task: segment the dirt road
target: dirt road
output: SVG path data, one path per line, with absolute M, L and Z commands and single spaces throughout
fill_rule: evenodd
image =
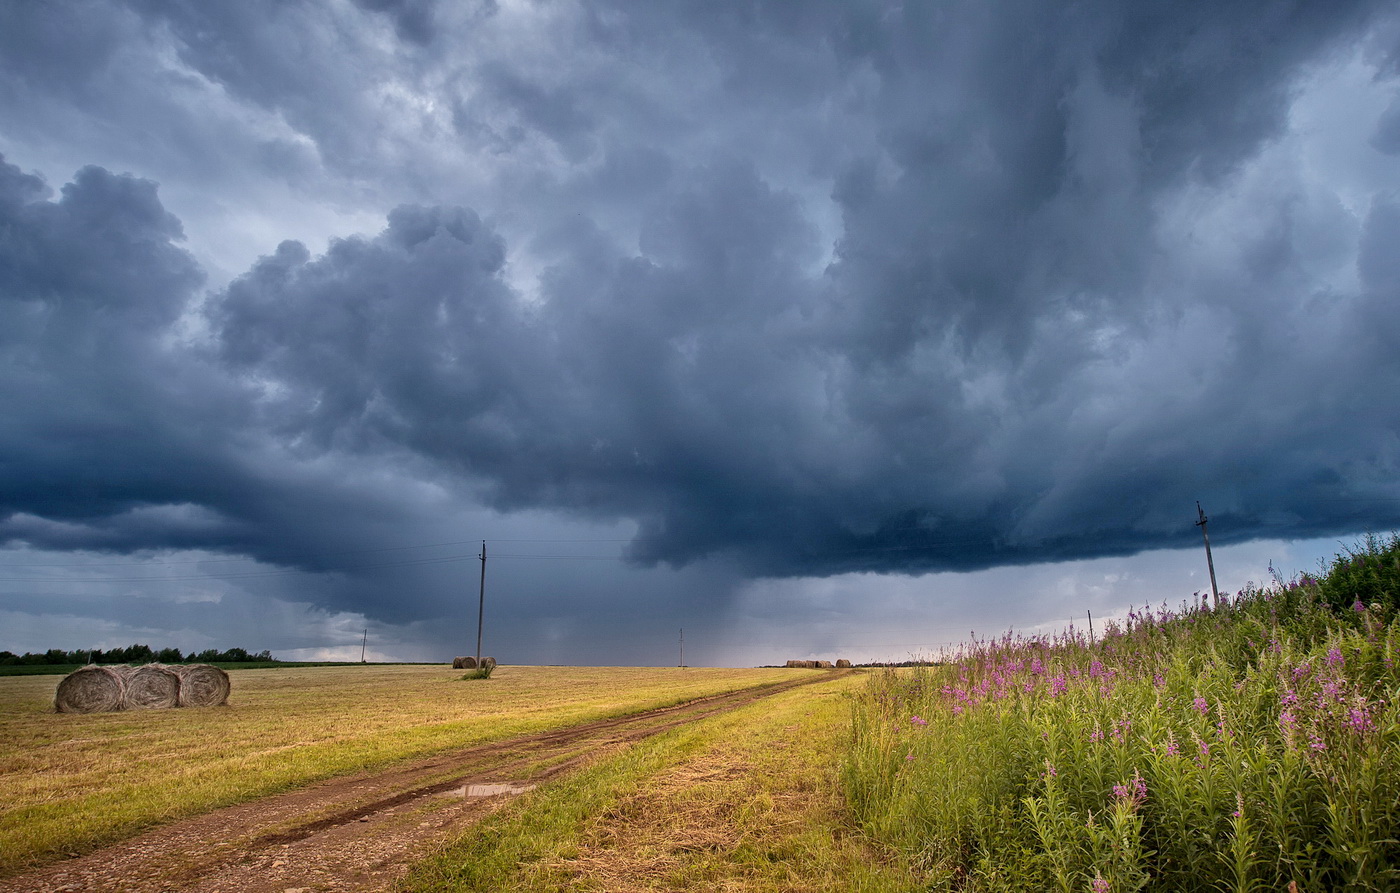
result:
M 801 685 L 833 679 L 850 671 L 835 672 L 701 699 L 675 706 L 447 753 L 389 771 L 338 779 L 166 825 L 102 850 L 0 880 L 0 893 L 83 891 L 110 893 L 297 893 L 386 890 L 435 843 L 457 833 L 531 787 L 644 738 Z

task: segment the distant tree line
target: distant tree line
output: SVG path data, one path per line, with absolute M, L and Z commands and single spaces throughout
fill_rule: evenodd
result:
M 272 655 L 269 649 L 253 654 L 238 646 L 224 651 L 212 649 L 184 654 L 177 648 L 153 649 L 145 644 L 134 644 L 128 647 L 105 650 L 97 649 L 67 651 L 60 649 L 51 649 L 42 653 L 27 652 L 21 656 L 8 651 L 0 651 L 0 666 L 78 664 L 98 663 L 102 664 L 187 663 L 229 663 L 273 661 Z

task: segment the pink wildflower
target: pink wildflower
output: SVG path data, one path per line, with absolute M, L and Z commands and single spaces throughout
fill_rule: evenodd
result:
M 1328 664 L 1335 667 L 1344 665 L 1344 657 L 1339 647 L 1333 647 L 1328 651 L 1326 659 Z
M 1097 875 L 1091 882 L 1091 889 L 1092 893 L 1110 893 L 1111 885 L 1109 881 Z
M 913 725 L 918 726 L 927 726 L 927 721 L 916 715 L 912 716 L 910 721 Z
M 1359 734 L 1371 730 L 1374 726 L 1370 713 L 1364 706 L 1360 708 L 1354 708 L 1350 710 L 1345 725 L 1353 731 Z
M 1193 706 L 1196 711 L 1202 715 L 1207 715 L 1209 708 L 1208 703 L 1204 697 L 1196 696 L 1193 701 Z

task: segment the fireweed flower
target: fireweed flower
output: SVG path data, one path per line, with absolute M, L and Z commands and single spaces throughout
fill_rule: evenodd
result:
M 1131 727 L 1131 721 L 1127 719 L 1120 721 L 1115 721 L 1112 732 L 1114 740 L 1119 743 L 1124 743 L 1127 733 Z
M 1196 711 L 1202 715 L 1207 715 L 1209 708 L 1209 706 L 1205 698 L 1198 696 L 1193 699 L 1193 706 Z
M 1134 776 L 1122 784 L 1113 785 L 1113 793 L 1116 799 L 1128 802 L 1131 806 L 1135 807 L 1144 801 L 1147 795 L 1147 788 L 1145 780 L 1135 771 Z
M 1371 730 L 1374 726 L 1369 710 L 1365 706 L 1351 709 L 1344 724 L 1355 733 L 1360 734 Z
M 922 727 L 927 725 L 927 721 L 916 715 L 912 716 L 910 721 L 913 725 Z
M 1344 665 L 1344 659 L 1340 647 L 1332 647 L 1327 654 L 1326 660 L 1329 666 L 1339 667 Z
M 1091 882 L 1091 889 L 1092 893 L 1110 893 L 1111 885 L 1108 880 L 1096 875 L 1096 876 Z

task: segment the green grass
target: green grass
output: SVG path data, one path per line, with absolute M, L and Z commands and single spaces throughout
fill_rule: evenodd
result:
M 855 732 L 844 775 L 852 809 L 867 833 L 913 858 L 934 890 L 1256 890 L 1395 889 L 1400 879 L 1400 542 L 1373 539 L 1336 560 L 1327 573 L 1242 592 L 1226 607 L 1136 612 L 1094 644 L 1077 634 L 1046 641 L 1015 639 L 970 643 L 963 659 L 945 667 L 881 673 L 853 709 Z M 1351 578 L 1370 588 L 1347 590 Z
M 749 670 L 501 667 L 486 685 L 460 685 L 460 672 L 441 666 L 358 666 L 251 670 L 234 674 L 229 707 L 78 715 L 53 713 L 53 677 L 7 677 L 0 684 L 0 873 L 12 872 L 67 852 L 88 850 L 165 821 L 260 797 L 330 776 L 380 767 L 441 751 L 686 701 L 702 696 L 792 678 L 793 670 Z
M 874 852 L 852 828 L 836 783 L 842 745 L 849 733 L 849 708 L 843 692 L 860 683 L 849 678 L 780 693 L 728 714 L 667 732 L 524 796 L 418 866 L 399 888 L 403 893 L 589 891 L 673 890 L 780 891 L 907 891 L 918 889 L 918 879 L 896 856 Z

